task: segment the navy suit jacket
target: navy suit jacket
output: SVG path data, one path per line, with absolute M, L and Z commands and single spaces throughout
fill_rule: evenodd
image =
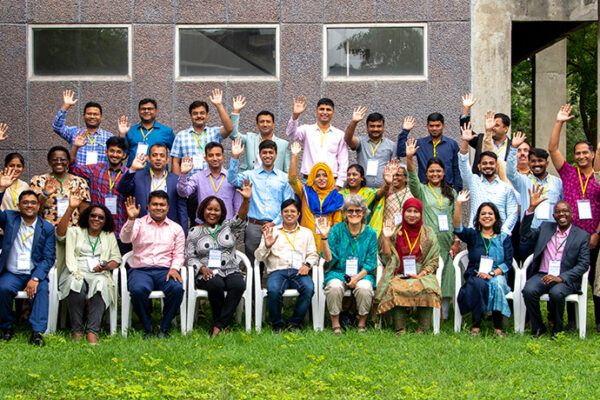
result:
M 55 262 L 56 257 L 55 250 L 55 231 L 54 226 L 42 218 L 38 216 L 37 222 L 34 233 L 31 256 L 31 261 L 33 266 L 32 277 L 36 277 L 41 281 L 47 279 L 48 273 Z M 8 210 L 6 211 L 0 211 L 0 226 L 4 231 L 4 239 L 2 245 L 2 252 L 0 256 L 0 274 L 4 273 L 11 248 L 17 236 L 21 221 L 21 217 L 19 211 Z M 3 199 L 4 191 L 0 195 L 0 203 Z
M 149 170 L 139 170 L 135 172 L 128 172 L 122 177 L 117 186 L 117 191 L 127 197 L 133 195 L 136 199 L 136 203 L 140 205 L 140 213 L 138 217 L 141 217 L 147 214 L 148 198 L 151 191 L 151 176 Z M 178 175 L 169 172 L 166 179 L 167 188 L 167 192 L 169 199 L 169 210 L 167 216 L 170 219 L 180 224 L 187 237 L 188 220 L 186 200 L 177 194 L 177 189 Z

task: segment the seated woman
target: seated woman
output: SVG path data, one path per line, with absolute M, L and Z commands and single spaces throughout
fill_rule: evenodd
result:
M 98 334 L 100 330 L 104 311 L 117 300 L 114 296 L 115 284 L 110 271 L 120 266 L 121 256 L 114 231 L 115 226 L 111 213 L 104 205 L 92 204 L 81 212 L 78 227 L 69 227 L 72 215 L 80 206 L 83 200 L 82 190 L 76 189 L 69 194 L 69 204 L 64 214 L 56 227 L 56 236 L 59 241 L 66 241 L 65 263 L 56 263 L 67 267 L 59 271 L 59 300 L 66 298 L 71 326 L 73 340 L 77 341 L 82 338 L 84 331 L 84 320 L 86 300 L 88 304 L 86 338 L 89 344 L 94 345 L 98 344 Z
M 418 318 L 418 334 L 431 327 L 432 307 L 441 308 L 441 291 L 435 275 L 439 261 L 439 247 L 435 233 L 429 226 L 423 224 L 421 202 L 415 198 L 411 198 L 403 203 L 402 209 L 403 221 L 399 227 L 395 228 L 392 220 L 386 220 L 383 232 L 383 237 L 380 237 L 380 255 L 385 268 L 375 296 L 376 302 L 376 314 L 382 314 L 393 309 L 393 313 L 395 329 L 399 334 L 406 332 L 408 308 L 416 307 Z
M 325 217 L 332 226 L 336 224 L 342 220 L 342 215 L 340 210 L 344 202 L 344 198 L 335 188 L 335 179 L 329 166 L 324 163 L 318 163 L 313 166 L 307 179 L 306 184 L 302 184 L 297 177 L 297 165 L 299 156 L 302 149 L 299 143 L 295 142 L 290 145 L 291 153 L 291 160 L 288 175 L 290 185 L 301 202 L 301 218 L 300 225 L 307 228 L 313 233 L 317 248 L 317 252 L 321 252 L 321 242 L 315 219 L 317 217 Z
M 212 309 L 213 319 L 210 336 L 215 337 L 229 326 L 246 286 L 245 281 L 236 256 L 236 235 L 245 229 L 247 221 L 247 216 L 252 188 L 250 181 L 245 181 L 241 189 L 235 189 L 242 195 L 243 200 L 236 216 L 226 221 L 226 210 L 224 202 L 216 196 L 209 196 L 202 201 L 198 209 L 198 217 L 204 223 L 191 228 L 187 239 L 185 251 L 186 263 L 189 267 L 194 267 L 196 272 L 196 287 L 207 291 L 210 304 Z M 245 279 L 252 279 L 249 275 Z
M 357 195 L 348 195 L 344 201 L 343 209 L 344 221 L 333 226 L 324 218 L 319 218 L 319 227 L 322 244 L 322 256 L 326 262 L 324 277 L 324 290 L 334 334 L 341 334 L 339 315 L 341 311 L 344 294 L 347 288 L 351 289 L 356 300 L 358 319 L 357 327 L 359 332 L 365 332 L 367 317 L 371 307 L 375 284 L 375 273 L 377 266 L 377 234 L 366 223 L 369 212 L 365 200 Z
M 510 292 L 505 275 L 512 266 L 513 252 L 510 236 L 501 232 L 502 222 L 497 208 L 493 203 L 485 202 L 480 205 L 473 223 L 475 229 L 463 227 L 461 221 L 462 205 L 469 200 L 469 191 L 463 190 L 457 197 L 453 220 L 454 230 L 458 237 L 467 244 L 469 262 L 464 274 L 465 283 L 460 289 L 457 301 L 462 315 L 472 313 L 473 328 L 470 334 L 479 335 L 482 315 L 485 311 L 492 311 L 495 331 L 495 336 L 505 336 L 502 330 L 503 315 L 510 317 L 511 313 L 508 303 L 504 296 Z

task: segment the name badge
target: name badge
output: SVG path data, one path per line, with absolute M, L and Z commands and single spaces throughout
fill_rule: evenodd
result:
M 417 275 L 417 271 L 416 258 L 415 256 L 404 256 L 402 257 L 403 261 L 403 266 L 404 274 L 407 275 Z
M 358 271 L 358 258 L 356 257 L 348 257 L 346 260 L 346 275 L 351 276 L 351 277 L 357 275 Z
M 107 195 L 105 198 L 105 205 L 112 215 L 116 215 L 117 213 L 117 196 L 111 195 Z
M 320 235 L 320 230 L 317 224 L 315 224 L 315 234 Z
M 448 216 L 447 214 L 443 212 L 439 212 L 437 215 L 438 223 L 438 228 L 440 232 L 442 232 L 449 231 L 449 227 Z
M 535 217 L 539 220 L 549 220 L 550 218 L 550 205 L 547 200 L 538 205 L 535 211 Z
M 491 257 L 485 256 L 481 256 L 480 261 L 479 269 L 478 272 L 480 273 L 484 273 L 489 274 L 492 270 L 494 262 L 494 261 Z
M 204 160 L 202 156 L 200 155 L 194 155 L 192 156 L 193 162 L 193 168 L 196 169 L 203 169 L 204 164 Z
M 98 152 L 92 151 L 88 151 L 86 154 L 86 165 L 90 165 L 97 164 L 98 162 Z
M 378 160 L 368 160 L 367 164 L 367 168 L 366 175 L 369 176 L 377 176 L 379 164 Z
M 297 251 L 291 251 L 290 254 L 290 260 L 291 268 L 295 269 L 299 269 L 301 268 L 303 264 L 304 258 L 301 252 Z
M 400 213 L 395 213 L 394 216 L 394 225 L 400 225 L 402 222 L 402 214 Z
M 146 155 L 148 151 L 148 144 L 146 143 L 138 143 L 136 152 L 136 156 L 138 154 L 142 154 Z
M 548 274 L 554 276 L 559 276 L 561 271 L 561 260 L 553 259 L 552 258 L 549 262 Z
M 31 262 L 30 257 L 30 253 L 24 252 L 18 254 L 17 265 L 17 270 L 20 271 L 29 271 L 30 269 Z
M 65 213 L 68 207 L 69 203 L 68 197 L 61 197 L 63 198 L 58 198 L 56 199 L 57 209 L 57 217 L 62 217 Z
M 94 268 L 100 264 L 100 262 L 98 258 L 96 257 L 88 257 L 87 260 L 88 268 L 90 272 L 95 272 L 94 269 Z
M 219 269 L 221 268 L 222 256 L 222 251 L 219 249 L 210 249 L 209 252 L 208 268 L 211 269 Z
M 592 219 L 592 215 L 591 206 L 590 200 L 580 199 L 581 200 L 577 200 L 577 203 L 579 219 L 583 220 Z

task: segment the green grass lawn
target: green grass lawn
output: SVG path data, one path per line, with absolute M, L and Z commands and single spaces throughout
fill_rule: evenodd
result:
M 507 328 L 507 338 L 493 338 L 491 322 L 484 322 L 482 337 L 471 337 L 465 332 L 453 334 L 451 321 L 443 323 L 441 335 L 408 333 L 398 339 L 393 331 L 370 329 L 365 335 L 350 331 L 337 338 L 328 331 L 316 333 L 311 330 L 274 335 L 267 326 L 261 334 L 247 334 L 238 329 L 232 333 L 210 340 L 206 332 L 207 323 L 186 337 L 175 331 L 168 340 L 142 340 L 140 332 L 132 332 L 128 338 L 102 336 L 100 346 L 91 347 L 84 343 L 72 343 L 68 331 L 49 337 L 44 348 L 35 348 L 27 343 L 28 333 L 23 327 L 10 343 L 0 342 L 0 362 L 3 372 L 0 381 L 0 397 L 10 399 L 180 399 L 189 398 L 212 399 L 320 399 L 341 398 L 364 399 L 426 398 L 511 399 L 597 399 L 600 393 L 600 336 L 593 330 L 591 314 L 588 319 L 588 337 L 581 341 L 575 331 L 563 334 L 556 340 L 531 338 L 527 333 L 522 336 Z

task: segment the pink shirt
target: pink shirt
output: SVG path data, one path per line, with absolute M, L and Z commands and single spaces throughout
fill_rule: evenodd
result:
M 133 255 L 128 263 L 133 268 L 155 266 L 170 268 L 174 268 L 179 271 L 183 264 L 184 258 L 185 236 L 183 230 L 179 224 L 167 218 L 162 223 L 158 224 L 152 219 L 150 214 L 132 221 L 128 219 L 122 228 L 120 238 L 123 243 L 132 243 L 133 247 Z
M 332 126 L 330 126 L 327 132 L 323 134 L 317 124 L 298 126 L 298 120 L 290 119 L 287 127 L 286 134 L 291 140 L 298 141 L 303 143 L 304 151 L 301 167 L 301 173 L 307 175 L 315 164 L 321 162 L 326 163 L 331 169 L 336 179 L 335 185 L 343 187 L 346 181 L 348 164 L 348 149 L 344 140 L 344 132 Z
M 558 172 L 563 184 L 563 194 L 564 200 L 570 204 L 573 211 L 573 216 L 572 223 L 592 235 L 596 230 L 600 222 L 600 186 L 596 181 L 595 176 L 590 176 L 585 192 L 585 198 L 590 200 L 591 205 L 592 219 L 583 220 L 579 218 L 577 200 L 584 198 L 582 194 L 582 182 L 585 188 L 586 177 L 581 174 L 581 181 L 576 167 L 569 164 L 565 161 L 562 167 Z
M 571 224 L 567 230 L 563 234 L 557 226 L 556 232 L 549 240 L 543 253 L 542 260 L 539 271 L 543 273 L 547 273 L 549 269 L 549 264 L 551 259 L 562 260 L 563 253 L 565 248 L 567 238 L 573 225 Z

